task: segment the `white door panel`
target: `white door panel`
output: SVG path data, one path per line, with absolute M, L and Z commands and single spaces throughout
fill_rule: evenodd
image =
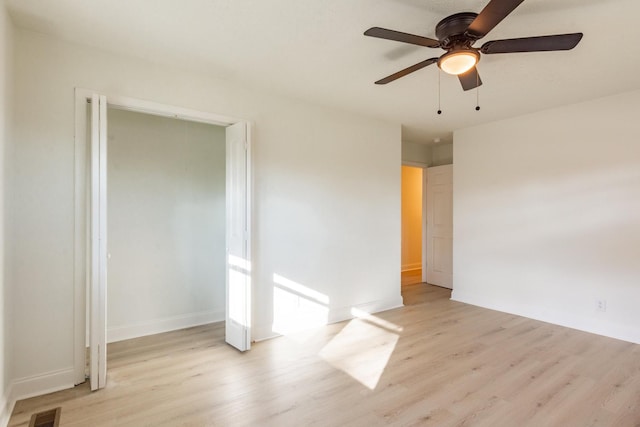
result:
M 91 250 L 91 277 L 90 290 L 91 294 L 90 333 L 90 375 L 91 391 L 106 387 L 106 312 L 107 260 L 107 217 L 107 102 L 106 97 L 93 94 L 91 104 L 92 116 L 91 131 Z
M 446 165 L 427 169 L 427 266 L 426 279 L 428 283 L 452 289 L 453 253 L 453 202 L 453 165 Z
M 226 311 L 225 334 L 226 342 L 241 351 L 250 350 L 251 330 L 251 265 L 249 257 L 250 249 L 249 243 L 250 207 L 250 169 L 248 152 L 249 147 L 247 123 L 240 122 L 226 127 L 226 171 L 227 237 Z

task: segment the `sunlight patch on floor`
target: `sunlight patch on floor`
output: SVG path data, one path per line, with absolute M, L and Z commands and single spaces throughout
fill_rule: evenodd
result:
M 322 358 L 334 367 L 344 372 L 371 390 L 375 389 L 387 365 L 399 339 L 398 333 L 402 331 L 402 328 L 390 322 L 357 309 L 353 309 L 352 314 L 358 317 L 350 321 L 319 353 Z
M 404 328 L 386 320 L 362 310 L 354 307 L 351 310 L 351 314 L 355 317 L 366 321 L 382 328 L 384 328 L 392 332 L 398 333 L 402 332 Z

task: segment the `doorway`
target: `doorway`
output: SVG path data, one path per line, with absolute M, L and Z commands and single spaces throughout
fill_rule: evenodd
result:
M 108 279 L 107 344 L 225 320 L 225 127 L 112 108 L 108 108 L 107 205 Z
M 76 383 L 84 382 L 85 348 L 89 343 L 91 364 L 89 370 L 92 391 L 106 386 L 107 300 L 107 276 L 110 254 L 108 243 L 108 161 L 108 109 L 135 111 L 139 114 L 169 117 L 186 121 L 225 127 L 225 173 L 224 196 L 225 201 L 223 262 L 225 282 L 225 341 L 242 351 L 250 349 L 251 331 L 251 259 L 250 255 L 251 229 L 251 159 L 250 128 L 247 122 L 238 119 L 124 97 L 99 95 L 92 91 L 76 89 L 76 176 L 75 305 L 74 364 Z M 155 215 L 153 209 L 147 209 L 145 218 Z M 90 114 L 87 118 L 87 102 L 90 102 Z M 152 185 L 168 185 L 157 180 Z M 164 265 L 156 265 L 154 269 L 163 269 Z
M 424 283 L 452 289 L 453 283 L 453 164 L 429 167 L 416 163 L 403 162 L 401 180 L 402 225 L 401 274 L 401 285 L 404 292 L 408 286 L 420 283 Z

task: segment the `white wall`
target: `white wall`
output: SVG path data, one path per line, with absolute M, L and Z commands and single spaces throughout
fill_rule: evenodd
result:
M 453 143 L 444 143 L 432 146 L 431 147 L 431 161 L 430 166 L 436 166 L 453 164 Z
M 255 176 L 253 269 L 254 297 L 254 339 L 272 336 L 274 273 L 327 296 L 328 320 L 349 317 L 352 305 L 377 310 L 400 305 L 400 126 L 349 113 L 314 106 L 216 80 L 202 74 L 170 69 L 148 62 L 97 51 L 20 30 L 16 32 L 15 148 L 10 161 L 16 164 L 10 214 L 14 225 L 15 295 L 12 301 L 15 311 L 15 382 L 21 394 L 69 386 L 73 383 L 74 144 L 74 86 L 253 120 L 255 124 L 254 169 Z
M 454 299 L 596 333 L 640 343 L 640 231 L 640 90 L 457 131 L 454 135 Z M 606 313 L 595 310 L 597 299 L 606 300 Z
M 107 333 L 109 342 L 212 322 L 224 320 L 225 292 L 225 131 L 222 127 L 114 109 L 108 109 L 108 249 L 109 253 Z
M 10 129 L 11 121 L 11 101 L 13 62 L 12 42 L 13 34 L 12 24 L 6 12 L 4 2 L 0 2 L 0 152 L 0 350 L 0 425 L 6 425 L 11 409 L 10 385 L 11 375 L 11 335 L 10 326 L 11 306 L 9 284 L 6 271 L 6 261 L 7 256 L 5 230 L 5 210 L 9 207 L 5 201 L 8 191 L 6 181 L 8 169 L 6 166 L 8 157 L 5 153 L 7 149 L 11 135 Z

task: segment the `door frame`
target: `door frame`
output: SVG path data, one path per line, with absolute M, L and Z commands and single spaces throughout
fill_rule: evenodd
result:
M 422 252 L 421 268 L 422 282 L 426 282 L 427 258 L 427 214 L 427 170 L 430 166 L 426 163 L 410 161 L 402 161 L 400 166 L 408 166 L 422 169 L 422 211 L 421 215 L 422 221 L 422 234 L 421 238 Z
M 76 385 L 85 382 L 86 347 L 89 342 L 87 323 L 90 305 L 87 299 L 89 286 L 91 285 L 90 270 L 90 262 L 91 232 L 90 228 L 91 208 L 89 191 L 91 187 L 90 177 L 91 169 L 90 146 L 92 139 L 86 135 L 89 123 L 86 106 L 94 94 L 106 96 L 109 107 L 159 116 L 221 126 L 227 126 L 241 122 L 246 122 L 246 160 L 247 198 L 246 202 L 247 226 L 246 250 L 248 258 L 252 258 L 252 192 L 253 186 L 252 161 L 252 123 L 248 120 L 139 99 L 82 88 L 75 88 L 74 167 L 74 329 L 73 337 L 74 381 Z M 249 286 L 254 282 L 250 277 Z M 249 324 L 249 332 L 254 328 Z

